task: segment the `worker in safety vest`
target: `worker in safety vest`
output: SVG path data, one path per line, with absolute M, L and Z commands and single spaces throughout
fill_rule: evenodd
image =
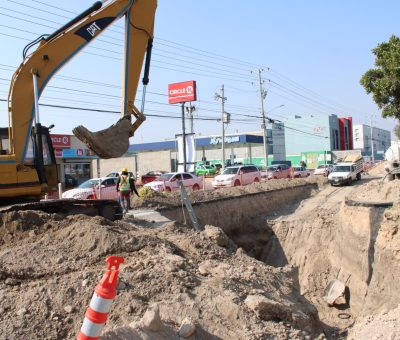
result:
M 129 177 L 128 170 L 127 168 L 123 168 L 121 174 L 118 179 L 116 187 L 117 192 L 121 193 L 120 194 L 120 202 L 123 212 L 123 214 L 126 214 L 130 208 L 130 197 L 132 192 L 136 192 L 135 193 L 139 198 L 139 195 L 136 188 L 135 183 L 133 178 Z

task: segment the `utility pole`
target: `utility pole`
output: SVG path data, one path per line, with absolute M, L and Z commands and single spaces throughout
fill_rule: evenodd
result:
M 222 171 L 225 167 L 225 125 L 224 127 L 225 119 L 225 110 L 224 106 L 225 102 L 227 99 L 224 95 L 224 85 L 222 85 L 221 88 L 221 95 L 220 95 L 217 93 L 215 93 L 215 100 L 221 99 L 221 112 L 222 132 L 222 138 L 221 142 L 222 146 Z
M 375 160 L 374 154 L 375 154 L 373 139 L 373 116 L 375 115 L 371 114 L 370 121 L 370 131 L 371 147 L 371 158 L 373 163 Z
M 186 165 L 187 161 L 186 156 L 186 141 L 185 124 L 185 103 L 182 103 L 182 130 L 183 148 L 183 162 L 184 168 L 183 172 L 186 172 Z
M 196 109 L 194 105 L 193 107 L 191 104 L 191 102 L 189 102 L 189 106 L 187 108 L 186 106 L 186 111 L 188 114 L 188 115 L 190 122 L 190 133 L 192 133 L 194 132 L 193 119 L 193 112 L 197 110 Z
M 265 115 L 264 106 L 264 100 L 267 94 L 267 92 L 262 88 L 263 81 L 261 77 L 261 73 L 263 72 L 263 68 L 258 70 L 259 78 L 259 84 L 260 98 L 260 102 L 261 106 L 260 107 L 262 118 L 262 122 L 261 126 L 263 134 L 263 146 L 264 160 L 265 166 L 268 166 L 268 150 L 267 135 L 267 131 Z

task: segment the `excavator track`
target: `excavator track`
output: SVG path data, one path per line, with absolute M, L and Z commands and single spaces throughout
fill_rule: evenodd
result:
M 63 199 L 58 200 L 46 200 L 34 202 L 16 204 L 0 207 L 0 213 L 25 210 L 37 210 L 49 213 L 59 213 L 67 215 L 84 214 L 90 216 L 101 216 L 112 221 L 121 219 L 123 215 L 121 207 L 116 200 L 91 200 Z

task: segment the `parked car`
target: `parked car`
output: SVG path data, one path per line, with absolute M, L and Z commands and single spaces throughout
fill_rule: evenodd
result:
M 245 185 L 253 183 L 259 182 L 261 177 L 259 169 L 253 165 L 237 165 L 235 166 L 227 167 L 220 175 L 216 176 L 212 182 L 212 186 L 215 188 L 236 186 Z
M 329 164 L 325 165 L 325 164 L 323 165 L 319 165 L 317 169 L 315 169 L 313 174 L 316 175 L 320 175 L 327 176 L 332 172 L 333 168 L 333 166 Z
M 289 165 L 285 164 L 275 164 L 268 167 L 267 168 L 267 176 L 266 176 L 268 180 L 275 179 L 290 178 L 291 176 L 291 168 Z
M 121 174 L 121 172 L 111 172 L 113 173 L 109 173 L 106 177 L 119 177 Z M 128 176 L 132 178 L 135 178 L 133 172 L 128 172 Z
M 206 175 L 210 176 L 211 175 L 215 175 L 216 171 L 216 169 L 210 165 L 205 165 L 204 164 L 196 166 L 195 171 L 196 175 Z
M 295 166 L 297 167 L 294 167 L 294 177 L 297 178 L 304 178 L 310 176 L 310 171 L 309 171 L 303 167 L 299 166 Z
M 178 180 L 181 180 L 185 188 L 189 188 L 193 190 L 198 190 L 202 187 L 203 179 L 195 175 L 188 173 L 182 173 L 174 172 L 172 173 L 165 173 L 163 174 L 155 180 L 144 185 L 144 187 L 148 187 L 156 191 L 173 191 L 179 189 Z
M 159 170 L 157 171 L 152 171 L 148 172 L 145 174 L 141 176 L 141 184 L 143 185 L 147 183 L 149 183 L 153 181 L 162 175 L 166 173 L 167 173 L 167 171 L 163 171 Z
M 62 194 L 62 198 L 87 199 L 101 198 L 102 199 L 111 199 L 118 200 L 118 194 L 116 190 L 116 184 L 119 177 L 104 177 L 102 178 L 94 178 L 86 181 L 81 184 L 76 188 L 66 191 Z

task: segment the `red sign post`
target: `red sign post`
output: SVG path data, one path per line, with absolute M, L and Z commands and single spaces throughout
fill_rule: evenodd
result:
M 184 82 L 169 84 L 168 87 L 168 96 L 169 104 L 181 103 L 195 101 L 197 100 L 196 87 L 196 81 L 192 80 L 193 81 L 188 81 Z
M 71 147 L 71 137 L 70 135 L 52 134 L 50 136 L 54 148 L 67 148 Z

